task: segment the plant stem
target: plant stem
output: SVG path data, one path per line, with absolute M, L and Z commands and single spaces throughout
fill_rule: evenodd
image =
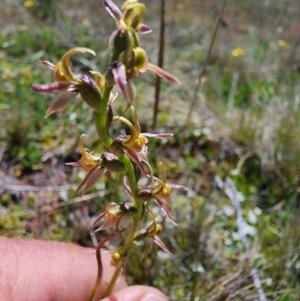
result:
M 109 149 L 111 145 L 112 141 L 108 134 L 107 123 L 107 110 L 110 97 L 110 93 L 113 87 L 114 86 L 107 86 L 109 87 L 105 87 L 105 89 L 103 93 L 99 108 L 99 113 L 94 112 L 94 121 L 97 131 L 99 137 L 102 143 Z
M 133 196 L 135 196 L 137 193 L 137 182 L 133 165 L 129 158 L 125 155 L 124 155 L 118 159 L 125 165 L 127 173 L 126 173 Z
M 122 265 L 118 266 L 120 267 L 117 267 L 107 287 L 103 296 L 102 297 L 102 298 L 107 297 L 110 295 L 120 275 L 122 269 Z
M 142 203 L 138 202 L 135 197 L 138 191 L 137 181 L 135 173 L 134 167 L 130 159 L 125 155 L 123 155 L 118 159 L 123 163 L 126 168 L 126 175 L 128 179 L 129 185 L 133 195 L 134 200 L 133 203 L 137 210 L 137 214 L 132 218 L 132 223 L 126 237 L 123 247 L 129 246 L 132 243 L 138 224 L 143 212 L 143 207 Z M 109 151 L 113 140 L 109 135 L 107 127 L 107 111 L 112 87 L 105 87 L 99 109 L 99 113 L 94 112 L 94 120 L 98 135 L 101 141 L 106 147 Z M 116 269 L 107 287 L 103 296 L 106 297 L 110 295 L 120 275 L 122 268 L 122 264 L 116 268 Z M 90 300 L 94 300 L 92 299 L 95 298 L 97 290 L 100 286 L 102 277 L 98 277 Z M 97 271 L 101 273 L 103 271 Z M 102 269 L 102 266 L 99 268 Z M 101 257 L 100 260 L 101 263 Z
M 129 230 L 128 230 L 126 238 L 123 247 L 122 245 L 123 252 L 124 250 L 126 254 L 126 246 L 132 245 L 132 242 L 134 238 L 134 234 L 135 234 L 138 223 L 141 217 L 142 211 L 142 204 L 137 202 L 135 203 L 139 205 L 137 215 L 132 219 L 132 223 Z M 103 296 L 101 297 L 106 297 L 110 295 L 120 275 L 122 269 L 122 265 L 121 265 L 116 268 L 116 269 L 107 287 Z

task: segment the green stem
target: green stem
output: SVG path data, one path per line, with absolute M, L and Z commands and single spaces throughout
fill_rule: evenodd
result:
M 132 222 L 130 228 L 127 233 L 125 241 L 122 247 L 120 247 L 124 250 L 128 248 L 125 247 L 128 246 L 132 245 L 132 244 L 137 227 L 142 215 L 143 211 L 143 205 L 134 198 L 134 206 L 135 206 L 137 210 L 137 214 L 132 218 Z M 119 158 L 123 163 L 125 166 L 127 171 L 126 175 L 128 179 L 131 190 L 134 197 L 137 193 L 137 180 L 135 174 L 133 165 L 129 158 L 125 155 Z M 110 295 L 120 275 L 122 269 L 122 265 L 118 267 L 117 267 L 109 283 L 103 296 L 104 297 L 106 297 Z
M 125 155 L 124 155 L 118 159 L 125 165 L 126 171 L 126 175 L 128 179 L 131 190 L 134 198 L 135 195 L 136 196 L 138 188 L 137 187 L 137 180 L 135 174 L 134 168 L 132 163 L 129 158 Z
M 111 145 L 112 141 L 112 140 L 108 134 L 107 123 L 107 113 L 108 105 L 110 97 L 110 93 L 113 87 L 111 86 L 107 86 L 109 87 L 105 87 L 100 104 L 99 111 L 99 113 L 94 112 L 94 121 L 97 131 L 99 137 L 102 143 L 109 149 Z
M 132 241 L 133 241 L 137 226 L 141 216 L 142 210 L 142 204 L 139 204 L 138 212 L 136 216 L 134 217 L 133 218 L 132 223 L 128 232 L 123 246 L 121 247 L 123 250 L 127 248 L 125 247 L 124 249 L 124 246 L 132 245 Z M 117 267 L 108 285 L 102 298 L 107 297 L 110 295 L 121 273 L 122 267 L 122 265 L 118 266 L 120 267 Z
M 142 216 L 143 212 L 143 206 L 135 197 L 138 192 L 138 188 L 137 181 L 133 164 L 129 158 L 125 154 L 119 158 L 126 168 L 126 174 L 133 197 L 133 203 L 137 210 L 137 214 L 132 218 L 132 223 L 127 233 L 125 241 L 123 247 L 131 245 L 139 222 Z M 101 141 L 106 147 L 109 151 L 113 141 L 108 132 L 107 123 L 107 111 L 109 102 L 110 94 L 112 87 L 105 87 L 99 109 L 99 113 L 94 112 L 94 120 L 98 135 Z M 122 264 L 118 267 L 117 267 L 107 287 L 103 297 L 106 297 L 110 295 L 120 275 L 122 268 Z M 98 279 L 95 288 L 100 286 Z M 92 296 L 94 297 L 96 290 Z
M 130 159 L 125 155 L 118 159 L 120 159 L 125 166 L 127 171 L 126 177 L 127 176 L 132 193 L 133 197 L 133 204 L 134 206 L 137 210 L 137 214 L 133 217 L 133 221 L 127 235 L 125 242 L 125 244 L 132 242 L 138 223 L 142 216 L 143 211 L 143 207 L 142 203 L 137 200 L 136 197 L 138 190 L 137 180 L 135 174 L 134 168 L 132 163 Z
M 110 295 L 120 275 L 122 269 L 122 265 L 118 266 L 120 267 L 117 267 L 107 287 L 103 296 L 102 297 L 102 298 L 107 297 Z

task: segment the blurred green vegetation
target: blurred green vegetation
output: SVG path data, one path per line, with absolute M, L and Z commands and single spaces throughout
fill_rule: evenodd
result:
M 139 260 L 142 250 L 136 249 L 127 270 L 130 282 L 153 285 L 163 290 L 173 300 L 259 300 L 251 276 L 251 267 L 256 267 L 268 300 L 288 301 L 300 299 L 300 208 L 299 204 L 300 182 L 300 125 L 300 39 L 299 2 L 295 0 L 251 1 L 228 1 L 207 71 L 190 120 L 186 120 L 196 81 L 208 47 L 221 1 L 173 0 L 167 3 L 165 68 L 180 78 L 183 84 L 179 87 L 163 83 L 159 119 L 160 129 L 176 133 L 168 142 L 151 141 L 149 147 L 150 159 L 155 163 L 158 157 L 165 165 L 171 182 L 189 186 L 189 194 L 174 193 L 172 201 L 177 217 L 178 227 L 164 223 L 163 240 L 174 254 L 171 258 L 156 249 L 141 264 Z M 74 192 L 84 173 L 64 166 L 64 162 L 74 161 L 78 139 L 81 133 L 89 133 L 87 141 L 98 151 L 89 109 L 78 98 L 65 112 L 43 119 L 51 98 L 33 93 L 31 84 L 51 82 L 51 72 L 38 64 L 38 60 L 59 61 L 66 50 L 75 46 L 89 47 L 96 51 L 97 58 L 82 58 L 75 61 L 76 68 L 85 72 L 89 69 L 104 71 L 107 39 L 114 25 L 99 2 L 91 0 L 37 1 L 4 0 L 0 20 L 1 29 L 0 36 L 0 138 L 1 161 L 0 178 L 0 235 L 72 241 L 84 245 L 91 245 L 89 234 L 93 219 L 111 201 L 120 201 L 123 197 L 118 179 L 105 178 L 91 191 L 90 198 L 83 202 L 74 197 Z M 249 227 L 247 236 L 251 244 L 251 255 L 247 253 L 238 235 L 234 208 L 225 193 L 215 185 L 216 176 L 223 180 L 229 177 L 233 180 L 239 193 L 243 216 Z M 136 106 L 144 132 L 151 128 L 153 93 L 154 76 L 147 74 L 136 80 L 138 95 Z M 143 47 L 148 51 L 150 62 L 157 63 L 159 0 L 145 2 L 148 6 L 145 21 L 155 32 L 142 38 Z M 14 184 L 29 187 L 19 192 Z M 116 110 L 121 112 L 124 106 L 116 103 Z M 64 189 L 54 189 L 65 185 L 70 185 Z

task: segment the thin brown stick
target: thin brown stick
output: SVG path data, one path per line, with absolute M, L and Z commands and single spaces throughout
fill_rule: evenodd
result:
M 164 54 L 165 34 L 165 0 L 161 0 L 161 5 L 160 26 L 160 34 L 159 47 L 158 66 L 162 68 L 163 66 L 164 58 Z M 159 109 L 160 94 L 161 82 L 161 78 L 158 76 L 156 76 L 155 87 L 155 100 L 153 114 L 152 129 L 155 129 L 157 124 L 157 120 Z
M 223 2 L 217 19 L 216 22 L 212 36 L 207 54 L 199 73 L 196 85 L 189 110 L 186 121 L 186 127 L 191 119 L 191 115 L 194 109 L 196 103 L 197 97 L 202 81 L 202 79 L 206 72 L 206 68 L 210 57 L 211 55 L 214 44 L 217 34 L 219 28 L 221 23 L 222 18 L 225 8 L 227 1 L 228 0 L 223 0 Z

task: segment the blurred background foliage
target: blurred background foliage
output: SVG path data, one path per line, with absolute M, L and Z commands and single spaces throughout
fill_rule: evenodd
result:
M 199 71 L 203 64 L 221 4 L 218 0 L 168 0 L 166 7 L 166 27 L 165 68 L 180 78 L 183 85 L 178 86 L 162 83 L 158 130 L 176 133 L 168 142 L 152 140 L 149 145 L 150 159 L 155 163 L 158 157 L 166 167 L 170 182 L 179 183 L 189 187 L 188 194 L 173 193 L 172 204 L 177 216 L 178 227 L 165 223 L 162 238 L 175 255 L 171 257 L 156 249 L 140 264 L 141 249 L 134 252 L 127 271 L 130 282 L 154 285 L 162 290 L 174 300 L 259 300 L 259 295 L 252 277 L 253 269 L 257 271 L 267 299 L 281 301 L 300 300 L 300 168 L 299 122 L 300 112 L 300 39 L 299 0 L 228 0 L 203 82 L 190 118 L 187 118 Z M 120 187 L 120 180 L 108 175 L 87 195 L 80 199 L 74 196 L 76 185 L 83 179 L 84 173 L 63 164 L 78 159 L 77 146 L 79 136 L 84 132 L 90 136 L 84 141 L 99 152 L 89 109 L 78 98 L 67 110 L 43 119 L 51 98 L 33 93 L 31 86 L 33 82 L 44 83 L 52 81 L 51 72 L 38 64 L 38 59 L 58 62 L 66 50 L 76 46 L 88 47 L 96 50 L 97 58 L 75 57 L 74 66 L 83 73 L 90 69 L 104 71 L 108 53 L 107 40 L 115 25 L 98 0 L 26 0 L 2 0 L 0 16 L 0 114 L 0 234 L 5 236 L 63 240 L 91 247 L 90 231 L 94 219 L 110 201 L 122 201 L 124 196 Z M 135 105 L 144 131 L 151 130 L 155 77 L 147 73 L 136 80 L 138 95 Z M 156 63 L 158 51 L 160 0 L 144 1 L 147 6 L 145 22 L 153 28 L 153 33 L 141 37 L 143 47 L 148 53 L 151 62 Z M 243 226 L 250 248 L 246 248 L 239 233 L 236 208 L 222 185 L 226 179 L 232 179 L 244 222 Z M 120 101 L 116 103 L 116 112 L 122 112 L 125 104 Z

